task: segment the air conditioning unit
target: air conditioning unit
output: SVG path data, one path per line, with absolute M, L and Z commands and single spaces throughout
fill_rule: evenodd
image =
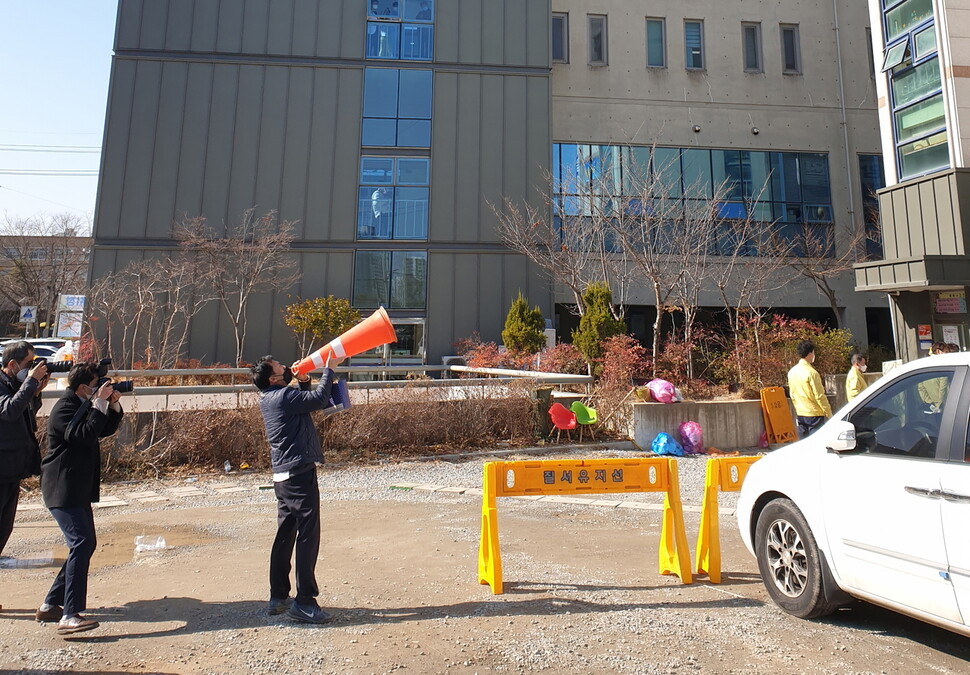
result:
M 447 366 L 467 366 L 467 361 L 465 357 L 456 355 L 450 356 L 442 356 L 442 365 Z

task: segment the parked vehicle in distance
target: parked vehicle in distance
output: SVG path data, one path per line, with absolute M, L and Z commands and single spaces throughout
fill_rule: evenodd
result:
M 802 618 L 822 617 L 854 599 L 869 601 L 970 637 L 970 436 L 970 352 L 924 357 L 893 370 L 861 393 L 808 438 L 772 452 L 751 466 L 742 487 L 737 509 L 740 532 L 747 548 L 755 555 L 769 596 L 785 611 Z
M 12 342 L 25 341 L 34 346 L 35 350 L 40 347 L 48 347 L 55 351 L 65 345 L 66 340 L 61 338 L 7 338 L 0 340 L 0 351 L 8 343 Z

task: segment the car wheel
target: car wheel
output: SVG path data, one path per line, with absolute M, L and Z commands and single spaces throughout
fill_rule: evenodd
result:
M 802 513 L 790 500 L 781 498 L 769 502 L 759 516 L 756 529 L 756 554 L 760 571 L 767 590 L 773 601 L 785 611 L 798 617 L 809 619 L 824 616 L 833 612 L 839 605 L 827 600 L 824 592 L 822 568 L 823 563 L 814 537 Z

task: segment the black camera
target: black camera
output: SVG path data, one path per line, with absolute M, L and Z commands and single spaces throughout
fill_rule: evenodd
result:
M 104 358 L 99 361 L 98 372 L 99 377 L 103 378 L 106 377 L 109 367 L 113 361 L 109 358 Z
M 49 374 L 58 373 L 65 373 L 70 371 L 74 364 L 74 361 L 48 361 L 47 359 L 38 357 L 33 360 L 30 367 L 34 367 L 42 363 L 46 365 Z
M 131 393 L 134 388 L 134 384 L 132 380 L 127 380 L 115 382 L 111 382 L 111 378 L 101 376 L 99 379 L 95 389 L 99 388 L 105 383 L 110 382 L 113 389 L 120 394 Z

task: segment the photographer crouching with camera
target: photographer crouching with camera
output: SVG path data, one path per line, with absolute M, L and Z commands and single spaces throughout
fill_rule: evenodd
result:
M 69 634 L 94 629 L 99 625 L 96 621 L 84 618 L 80 613 L 86 609 L 87 586 L 90 561 L 97 545 L 92 504 L 100 500 L 100 478 L 101 468 L 100 439 L 115 434 L 123 417 L 120 394 L 103 375 L 104 365 L 94 361 L 75 364 L 68 373 L 68 388 L 55 405 L 48 420 L 48 436 L 49 450 L 41 463 L 41 488 L 45 504 L 63 533 L 69 552 L 66 560 L 36 615 L 37 621 L 58 621 L 58 634 Z

